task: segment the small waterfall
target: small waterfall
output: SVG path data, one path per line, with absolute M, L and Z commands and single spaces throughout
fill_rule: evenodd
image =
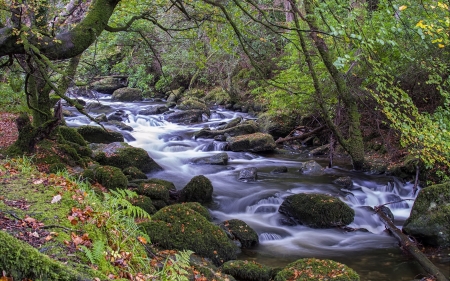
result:
M 280 235 L 272 233 L 261 233 L 259 236 L 259 240 L 260 242 L 269 241 L 280 240 L 283 238 Z
M 256 204 L 249 206 L 246 207 L 246 213 L 254 214 L 255 213 L 272 213 L 277 212 L 278 208 L 282 203 L 284 199 L 277 197 L 271 197 L 259 200 Z

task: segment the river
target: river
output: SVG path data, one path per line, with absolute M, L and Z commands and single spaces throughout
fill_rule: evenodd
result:
M 401 252 L 395 239 L 388 234 L 380 220 L 364 206 L 374 206 L 403 199 L 414 199 L 411 183 L 404 183 L 390 176 L 353 172 L 347 161 L 336 161 L 334 167 L 326 169 L 324 175 L 318 176 L 304 175 L 298 172 L 300 163 L 314 159 L 325 167 L 328 159 L 312 158 L 306 153 L 278 153 L 260 154 L 226 151 L 230 159 L 227 165 L 193 165 L 189 163 L 192 158 L 223 152 L 224 143 L 203 139 L 194 140 L 193 133 L 206 126 L 213 128 L 238 116 L 249 118 L 246 114 L 219 109 L 213 110 L 210 119 L 200 124 L 183 125 L 166 122 L 162 115 L 143 116 L 138 114 L 139 110 L 164 103 L 151 101 L 128 103 L 112 102 L 109 95 L 96 94 L 96 99 L 84 99 L 88 102 L 100 102 L 111 107 L 110 113 L 120 109 L 128 115 L 127 125 L 132 127 L 133 131 L 122 131 L 128 143 L 133 146 L 145 149 L 149 154 L 165 170 L 148 176 L 168 180 L 174 183 L 177 189 L 182 189 L 194 175 L 203 175 L 210 179 L 214 187 L 214 204 L 209 207 L 216 223 L 235 218 L 243 220 L 259 234 L 260 244 L 257 248 L 243 251 L 238 258 L 256 261 L 271 266 L 284 266 L 288 263 L 303 257 L 329 258 L 348 265 L 360 274 L 361 280 L 370 281 L 401 280 L 409 281 L 415 279 L 419 273 L 423 273 L 418 264 Z M 313 229 L 302 225 L 290 226 L 283 223 L 283 217 L 277 210 L 285 197 L 297 193 L 324 193 L 336 196 L 353 208 L 356 214 L 354 222 L 349 226 L 353 228 L 362 228 L 368 230 L 348 232 L 338 229 Z M 400 227 L 409 214 L 413 204 L 413 200 L 408 200 L 389 205 L 395 217 L 395 223 Z M 238 181 L 239 170 L 250 167 L 257 168 L 258 180 L 253 182 Z M 83 116 L 77 114 L 72 117 L 66 117 L 66 121 L 69 126 L 96 125 Z M 331 182 L 341 176 L 350 176 L 354 185 L 350 190 L 344 190 Z M 448 275 L 449 271 L 448 257 L 436 258 L 435 263 Z M 287 166 L 288 173 L 275 174 L 270 172 L 278 166 Z M 94 110 L 90 113 L 94 116 L 100 114 Z M 73 108 L 66 108 L 73 112 Z

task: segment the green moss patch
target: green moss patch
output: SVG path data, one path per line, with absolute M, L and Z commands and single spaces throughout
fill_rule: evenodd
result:
M 181 190 L 179 198 L 180 202 L 191 202 L 208 203 L 212 202 L 212 198 L 213 188 L 211 181 L 203 175 L 199 175 L 192 178 L 188 184 Z
M 236 261 L 229 261 L 223 264 L 221 268 L 224 273 L 231 275 L 237 279 L 243 281 L 267 281 L 271 280 L 272 274 L 272 269 L 268 267 L 253 261 L 240 260 Z

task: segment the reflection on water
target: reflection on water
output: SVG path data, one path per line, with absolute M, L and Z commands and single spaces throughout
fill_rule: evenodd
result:
M 172 181 L 178 189 L 183 188 L 194 175 L 204 175 L 212 181 L 214 188 L 214 205 L 210 210 L 216 222 L 237 218 L 246 222 L 259 234 L 260 244 L 256 249 L 246 250 L 241 254 L 241 258 L 256 260 L 267 265 L 281 267 L 301 257 L 330 258 L 348 265 L 356 270 L 364 280 L 412 280 L 421 271 L 417 265 L 400 252 L 396 240 L 387 234 L 383 224 L 368 206 L 372 207 L 391 202 L 396 202 L 389 205 L 395 217 L 395 223 L 400 227 L 409 214 L 413 201 L 400 201 L 414 198 L 411 184 L 404 184 L 392 177 L 359 173 L 353 172 L 343 165 L 333 167 L 320 176 L 301 175 L 298 171 L 299 163 L 310 160 L 297 154 L 284 154 L 276 153 L 259 155 L 251 153 L 227 151 L 230 159 L 228 165 L 191 165 L 190 159 L 219 153 L 227 147 L 223 142 L 201 139 L 195 140 L 191 135 L 205 126 L 213 127 L 239 116 L 246 118 L 245 114 L 221 110 L 213 111 L 211 119 L 206 123 L 194 125 L 178 125 L 164 121 L 163 115 L 144 116 L 137 114 L 140 108 L 147 107 L 152 103 L 122 103 L 109 101 L 108 96 L 101 96 L 99 101 L 115 110 L 124 110 L 128 117 L 125 123 L 133 128 L 128 142 L 134 146 L 144 148 L 149 154 L 165 170 L 149 176 Z M 303 225 L 288 226 L 278 210 L 285 197 L 297 193 L 324 193 L 338 197 L 355 210 L 355 220 L 349 227 L 363 230 L 348 232 L 338 229 L 312 229 Z M 257 168 L 259 178 L 254 182 L 243 182 L 238 180 L 239 171 L 252 167 Z M 351 176 L 354 186 L 345 190 L 331 182 L 340 176 Z M 95 125 L 84 117 L 79 116 L 66 119 L 71 127 L 87 124 Z M 270 171 L 281 166 L 287 167 L 287 173 L 275 174 Z M 325 166 L 326 160 L 315 159 Z

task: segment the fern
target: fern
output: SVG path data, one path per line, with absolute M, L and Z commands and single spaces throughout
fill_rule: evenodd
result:
M 141 208 L 130 203 L 128 199 L 137 197 L 138 195 L 134 192 L 129 190 L 123 189 L 117 190 L 111 190 L 111 194 L 114 196 L 105 196 L 105 203 L 109 203 L 111 208 L 115 209 L 120 215 L 129 216 L 136 218 L 146 218 L 151 219 L 150 215 Z
M 185 250 L 187 251 L 182 251 L 176 254 L 174 259 L 169 257 L 167 257 L 166 261 L 163 268 L 158 275 L 162 281 L 188 281 L 189 272 L 186 270 L 190 268 L 190 256 L 193 252 L 189 250 Z
M 108 267 L 108 264 L 105 258 L 106 248 L 105 243 L 101 240 L 96 240 L 93 244 L 91 249 L 87 248 L 86 246 L 82 245 L 81 248 L 92 265 L 97 265 L 101 271 Z

